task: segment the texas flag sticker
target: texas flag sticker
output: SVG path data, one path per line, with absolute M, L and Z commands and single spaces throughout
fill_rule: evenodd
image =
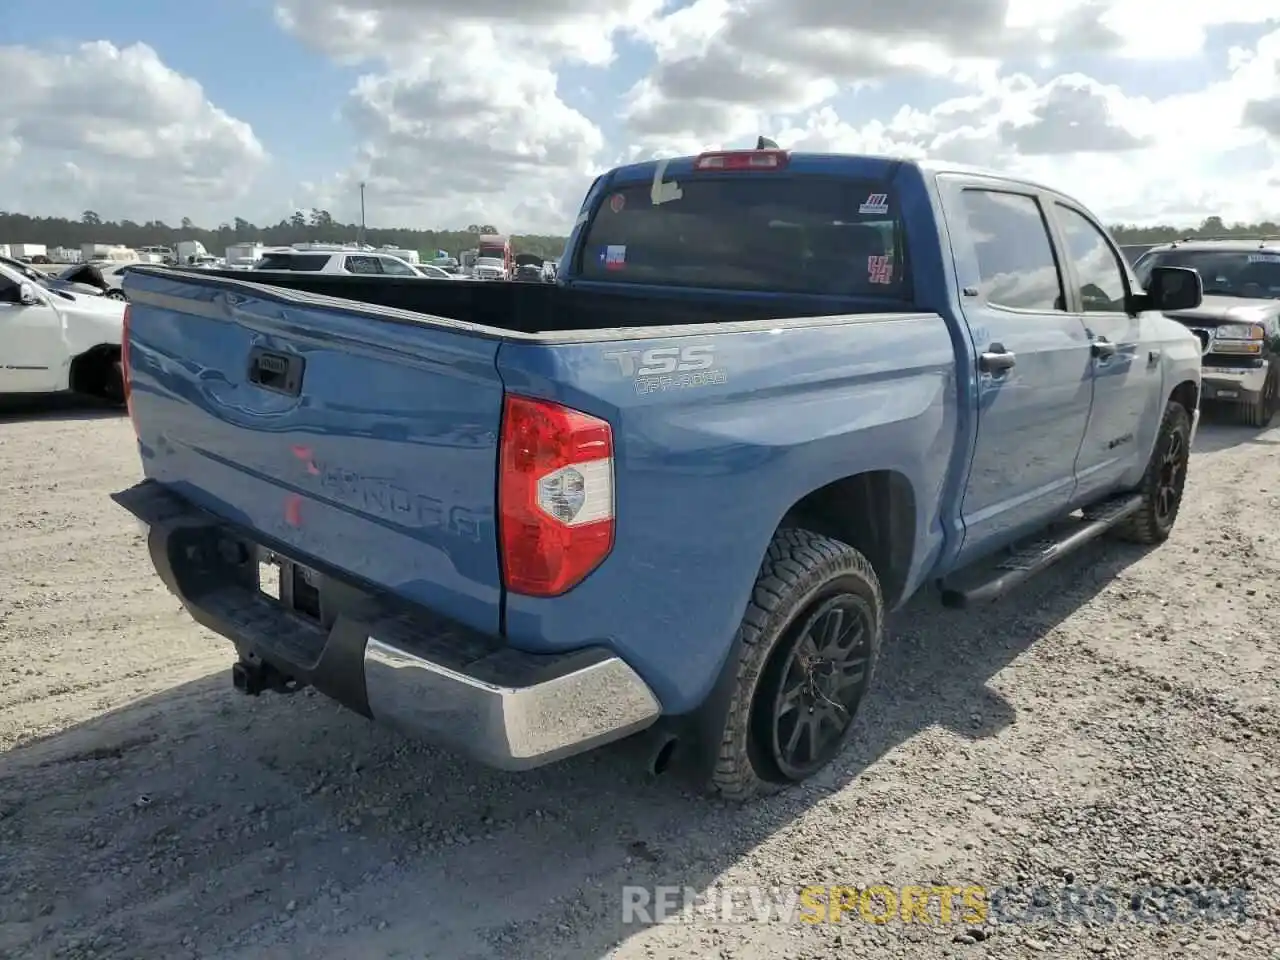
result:
M 606 270 L 620 270 L 625 267 L 626 257 L 626 245 L 611 245 L 606 247 L 602 257 L 603 262 Z

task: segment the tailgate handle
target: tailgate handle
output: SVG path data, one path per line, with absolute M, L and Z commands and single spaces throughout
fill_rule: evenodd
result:
M 260 347 L 256 347 L 250 352 L 249 359 L 248 381 L 265 389 L 295 397 L 300 395 L 306 360 L 301 356 L 272 352 Z

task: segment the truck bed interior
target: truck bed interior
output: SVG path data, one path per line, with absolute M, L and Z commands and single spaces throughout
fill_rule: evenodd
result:
M 170 268 L 197 280 L 206 277 L 222 277 L 427 314 L 519 333 L 596 330 L 624 327 L 644 327 L 787 318 L 884 311 L 884 304 L 858 306 L 850 302 L 802 297 L 780 299 L 775 295 L 731 297 L 709 293 L 706 298 L 656 296 L 650 291 L 632 294 L 621 284 L 607 292 L 519 282 L 473 282 L 281 272 L 253 272 Z

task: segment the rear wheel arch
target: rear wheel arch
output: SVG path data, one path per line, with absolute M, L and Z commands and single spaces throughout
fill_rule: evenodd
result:
M 1200 386 L 1194 381 L 1189 379 L 1183 381 L 1176 386 L 1170 394 L 1169 400 L 1177 403 L 1185 409 L 1190 417 L 1198 407 L 1200 395 Z
M 835 480 L 810 492 L 795 502 L 785 513 L 777 528 L 799 527 L 847 544 L 863 555 L 871 565 L 879 581 L 887 608 L 894 609 L 903 598 L 914 552 L 917 530 L 917 498 L 910 480 L 899 471 L 876 469 Z
M 123 402 L 123 385 L 120 368 L 121 344 L 99 343 L 71 359 L 68 386 L 72 392 L 101 398 L 116 402 Z

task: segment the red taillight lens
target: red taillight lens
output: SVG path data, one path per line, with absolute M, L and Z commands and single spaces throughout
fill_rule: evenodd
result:
M 549 597 L 564 593 L 583 580 L 612 550 L 615 534 L 612 430 L 607 422 L 553 402 L 510 395 L 505 399 L 502 423 L 498 498 L 502 572 L 507 590 L 528 596 Z
M 758 171 L 783 169 L 787 164 L 790 155 L 784 150 L 765 149 L 765 150 L 715 152 L 702 154 L 695 159 L 694 170 L 737 171 L 753 170 Z

